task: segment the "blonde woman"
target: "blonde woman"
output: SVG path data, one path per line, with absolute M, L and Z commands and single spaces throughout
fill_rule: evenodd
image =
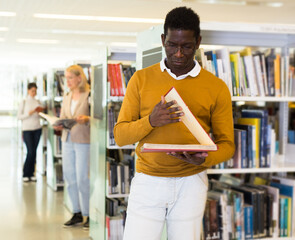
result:
M 82 68 L 77 65 L 72 65 L 65 70 L 65 75 L 70 92 L 64 96 L 61 112 L 61 118 L 74 119 L 79 123 L 70 128 L 72 130 L 64 129 L 60 126 L 55 127 L 56 130 L 62 130 L 62 152 L 63 170 L 64 178 L 71 203 L 73 207 L 73 215 L 71 219 L 64 223 L 64 227 L 70 227 L 83 222 L 83 216 L 87 218 L 83 228 L 89 229 L 89 171 L 90 149 L 90 130 L 89 121 L 90 117 L 89 96 L 89 85 Z

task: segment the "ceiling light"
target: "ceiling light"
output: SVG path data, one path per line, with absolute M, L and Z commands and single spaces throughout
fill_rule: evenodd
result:
M 4 27 L 0 27 L 0 31 L 8 31 L 9 29 L 10 28 Z
M 117 46 L 124 47 L 122 46 L 127 47 L 136 47 L 137 45 L 137 43 L 131 42 L 112 42 L 108 45 L 113 46 Z
M 230 1 L 224 0 L 197 0 L 198 3 L 207 4 L 215 4 L 230 5 L 246 5 L 247 3 L 246 1 L 242 1 L 228 0 Z
M 17 42 L 22 43 L 34 43 L 49 44 L 56 44 L 60 41 L 56 40 L 40 39 L 17 39 Z
M 15 12 L 8 12 L 0 11 L 0 16 L 8 17 L 12 17 L 17 15 L 16 14 Z
M 120 17 L 116 17 L 96 16 L 89 16 L 75 15 L 71 15 L 51 14 L 47 14 L 37 13 L 33 15 L 33 16 L 37 18 L 56 19 L 76 20 L 80 20 L 97 21 L 117 22 L 124 22 L 143 23 L 162 23 L 165 21 L 162 19 L 142 18 L 136 18 Z
M 272 2 L 270 3 L 266 3 L 267 6 L 272 7 L 282 7 L 284 4 L 281 2 Z
M 0 42 L 4 42 L 6 40 L 4 38 L 0 38 Z
M 56 29 L 51 31 L 52 33 L 61 34 L 71 34 L 88 35 L 106 36 L 119 36 L 132 37 L 136 37 L 137 35 L 137 33 L 135 32 L 113 32 L 95 31 L 88 31 L 70 30 L 60 30 Z

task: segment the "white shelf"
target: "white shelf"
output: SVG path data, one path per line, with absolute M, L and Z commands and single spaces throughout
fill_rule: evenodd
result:
M 124 98 L 124 96 L 111 96 L 108 98 L 108 102 L 122 102 Z
M 269 168 L 240 168 L 220 169 L 209 169 L 207 170 L 207 174 L 223 174 L 244 173 L 263 173 L 284 172 L 295 172 L 295 156 L 293 153 L 292 155 L 292 150 L 288 151 L 286 156 L 280 155 L 275 156 L 273 160 L 272 159 L 271 167 Z
M 129 197 L 129 194 L 106 194 L 107 198 L 124 198 Z
M 275 97 L 271 96 L 261 97 L 242 96 L 236 97 L 238 96 L 232 96 L 232 101 L 251 101 L 271 102 L 293 102 L 295 101 L 295 97 Z
M 135 149 L 136 148 L 135 145 L 128 145 L 120 147 L 116 145 L 112 146 L 109 146 L 108 144 L 107 148 L 110 149 L 116 149 L 114 150 L 119 149 Z

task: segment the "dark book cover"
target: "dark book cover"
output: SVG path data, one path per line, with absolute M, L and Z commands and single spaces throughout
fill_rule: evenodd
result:
M 270 145 L 268 139 L 268 111 L 265 109 L 242 109 L 242 117 L 247 118 L 259 118 L 261 119 L 260 124 L 260 137 L 259 141 L 260 147 L 260 167 L 270 167 Z
M 246 130 L 247 132 L 246 144 L 246 148 L 247 166 L 249 168 L 253 168 L 254 164 L 253 165 L 254 161 L 253 140 L 253 126 L 251 125 L 238 124 L 234 124 L 234 128 L 239 129 Z
M 275 79 L 274 72 L 274 62 L 276 58 L 275 51 L 275 49 L 269 49 L 265 54 L 265 58 L 266 72 L 268 87 L 268 91 L 270 96 L 275 96 L 275 82 L 274 77 Z
M 245 204 L 244 209 L 244 218 L 245 234 L 245 239 L 253 239 L 253 206 L 251 205 Z

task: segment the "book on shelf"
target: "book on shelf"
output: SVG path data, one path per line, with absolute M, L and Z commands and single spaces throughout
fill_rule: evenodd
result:
M 248 159 L 247 155 L 246 146 L 247 133 L 245 130 L 239 129 L 234 129 L 234 134 L 235 148 L 235 152 L 233 158 L 233 167 L 236 168 L 246 168 L 248 165 Z
M 260 136 L 259 140 L 260 148 L 260 157 L 259 155 L 260 161 L 260 167 L 270 167 L 270 141 L 267 139 L 271 136 L 269 136 L 268 125 L 268 111 L 264 109 L 242 109 L 241 113 L 243 118 L 260 118 Z
M 260 121 L 262 121 L 258 118 L 238 118 L 237 121 L 238 124 L 250 125 L 254 126 L 253 128 L 255 132 L 254 134 L 255 138 L 253 138 L 255 142 L 255 153 L 256 153 L 253 157 L 254 160 L 253 165 L 254 166 L 257 168 L 261 167 L 260 166 L 259 162 L 260 156 L 260 142 L 259 144 L 260 138 Z
M 253 206 L 251 205 L 245 204 L 244 207 L 244 218 L 245 234 L 245 239 L 253 239 Z
M 186 124 L 185 125 L 197 140 L 201 144 L 187 144 L 189 145 L 181 144 L 158 144 L 146 143 L 142 145 L 141 152 L 168 152 L 191 151 L 197 152 L 208 151 L 217 151 L 217 146 L 209 136 L 189 109 L 177 91 L 173 86 L 164 97 L 167 103 L 174 100 L 177 102 L 171 107 L 176 107 L 181 106 L 184 115 L 180 117 L 182 123 Z
M 237 129 L 245 130 L 246 132 L 246 159 L 247 161 L 244 167 L 251 168 L 255 167 L 254 163 L 254 157 L 256 153 L 255 150 L 255 139 L 252 138 L 255 137 L 253 133 L 253 128 L 255 128 L 254 126 L 250 125 L 238 124 L 234 124 L 234 128 Z
M 124 66 L 121 64 L 110 64 L 109 62 L 107 69 L 107 73 L 108 81 L 110 84 L 110 96 L 124 96 L 126 91 L 127 86 L 130 79 L 135 72 L 135 68 L 130 66 Z
M 272 181 L 280 184 L 288 186 L 288 191 L 286 187 L 286 190 L 281 193 L 283 194 L 291 197 L 292 195 L 292 201 L 291 205 L 294 206 L 293 208 L 292 206 L 291 216 L 291 220 L 293 223 L 295 222 L 295 178 L 289 178 L 276 176 L 272 176 Z M 291 232 L 292 230 L 292 236 L 295 236 L 295 224 L 294 224 L 292 226 Z M 292 190 L 289 188 L 290 186 L 292 189 Z
M 66 129 L 70 129 L 78 122 L 74 119 L 62 119 L 55 116 L 53 116 L 40 112 L 39 115 L 43 118 L 47 120 L 52 126 L 64 126 L 62 127 Z
M 196 51 L 196 59 L 203 68 L 220 78 L 226 83 L 232 96 L 275 96 L 279 97 L 290 96 L 295 96 L 294 85 L 294 65 L 293 56 L 283 55 L 279 53 L 273 48 L 268 49 L 264 52 L 258 50 L 254 50 L 250 47 L 246 47 L 240 51 L 230 51 L 226 48 L 205 51 L 201 48 Z

